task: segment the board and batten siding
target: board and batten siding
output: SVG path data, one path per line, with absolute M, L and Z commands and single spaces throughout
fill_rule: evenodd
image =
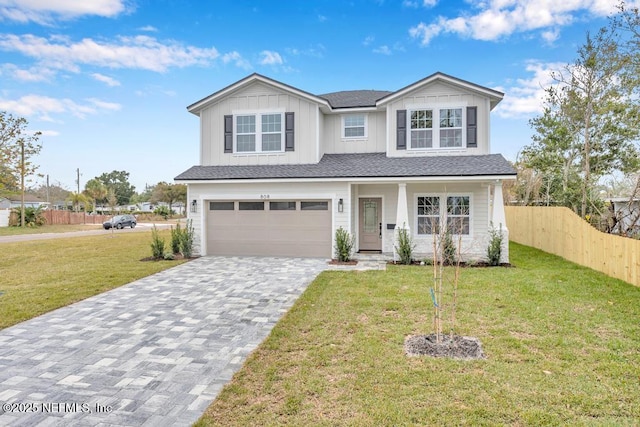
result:
M 390 126 L 387 132 L 389 140 L 388 153 L 389 157 L 402 157 L 416 155 L 456 155 L 467 154 L 471 155 L 490 154 L 490 131 L 489 127 L 490 119 L 490 103 L 488 98 L 442 82 L 437 82 L 416 90 L 390 103 L 387 107 L 387 115 L 386 119 Z M 477 148 L 421 150 L 400 150 L 396 148 L 397 111 L 411 109 L 419 106 L 430 107 L 453 106 L 463 107 L 472 106 L 477 106 Z M 410 139 L 409 131 L 407 129 L 407 147 L 409 147 Z M 463 121 L 463 127 L 466 122 L 466 117 Z
M 275 88 L 263 83 L 256 82 L 226 97 L 222 100 L 205 108 L 200 114 L 201 138 L 201 165 L 252 165 L 275 164 L 305 164 L 316 163 L 318 159 L 317 140 L 318 134 L 316 130 L 318 125 L 317 104 L 289 93 L 283 92 Z M 265 112 L 276 111 L 295 112 L 295 147 L 294 151 L 263 154 L 233 153 L 224 153 L 224 116 L 233 114 L 238 111 L 249 112 Z
M 238 200 L 267 201 L 309 200 L 331 200 L 333 230 L 332 231 L 332 249 L 334 243 L 335 229 L 342 227 L 350 231 L 350 223 L 351 207 L 348 194 L 349 185 L 345 182 L 317 183 L 309 182 L 305 183 L 277 182 L 246 183 L 228 182 L 229 183 L 195 184 L 189 184 L 189 200 L 198 199 L 198 212 L 194 213 L 189 212 L 188 217 L 192 221 L 195 236 L 194 241 L 194 252 L 203 256 L 203 243 L 206 239 L 206 222 L 209 200 L 225 200 L 234 201 Z M 344 209 L 342 213 L 337 212 L 337 202 L 342 197 L 344 204 Z
M 325 153 L 333 154 L 350 153 L 363 153 L 386 152 L 386 113 L 382 111 L 380 112 L 373 112 L 334 114 L 329 114 L 324 117 L 323 136 L 321 143 Z M 361 114 L 367 116 L 367 136 L 362 138 L 342 138 L 342 125 L 343 115 Z
M 417 235 L 416 205 L 418 195 L 429 194 L 444 196 L 451 195 L 470 195 L 472 199 L 471 229 L 473 233 L 469 236 L 464 236 L 462 240 L 462 255 L 464 259 L 485 259 L 488 242 L 489 212 L 489 183 L 447 183 L 419 184 L 407 183 L 407 197 L 409 224 L 412 236 L 416 245 L 415 252 L 417 259 L 431 255 L 433 241 L 431 236 Z M 398 184 L 360 184 L 353 187 L 351 204 L 355 207 L 358 199 L 364 197 L 383 197 L 383 203 L 383 252 L 394 254 L 394 245 L 395 231 L 388 229 L 387 224 L 396 224 Z M 354 211 L 352 218 L 353 223 L 352 228 L 357 230 L 358 216 Z

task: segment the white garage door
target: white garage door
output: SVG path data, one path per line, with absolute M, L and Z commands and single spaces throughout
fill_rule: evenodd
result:
M 207 225 L 207 254 L 212 255 L 247 255 L 270 256 L 323 257 L 330 258 L 332 250 L 331 245 L 332 236 L 331 227 L 331 200 L 279 200 L 277 201 L 212 201 L 208 202 Z

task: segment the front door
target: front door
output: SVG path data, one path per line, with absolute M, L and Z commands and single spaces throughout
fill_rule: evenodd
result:
M 360 251 L 381 251 L 382 247 L 382 217 L 381 212 L 382 202 L 382 198 L 361 198 L 359 201 L 359 247 Z

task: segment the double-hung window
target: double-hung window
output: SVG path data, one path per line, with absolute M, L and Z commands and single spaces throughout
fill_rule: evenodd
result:
M 279 152 L 283 151 L 283 113 L 265 113 L 263 114 L 244 114 L 235 116 L 236 140 L 236 152 L 241 153 L 252 153 Z
M 435 196 L 418 196 L 416 201 L 417 210 L 416 214 L 417 220 L 417 235 L 427 235 L 440 234 L 442 225 L 446 224 L 446 231 L 454 235 L 470 235 L 471 197 L 467 195 L 445 196 L 433 195 Z
M 463 108 L 426 108 L 424 109 L 416 109 L 410 110 L 409 118 L 410 142 L 409 148 L 416 150 L 436 148 L 462 148 L 464 143 L 463 138 Z
M 367 116 L 364 114 L 353 114 L 349 115 L 342 116 L 342 120 L 343 128 L 342 137 L 346 139 L 353 138 L 365 138 L 367 135 L 366 129 L 367 123 Z

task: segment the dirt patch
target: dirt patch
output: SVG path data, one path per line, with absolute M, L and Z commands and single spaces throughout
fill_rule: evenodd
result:
M 486 358 L 482 350 L 480 341 L 474 337 L 468 337 L 443 335 L 439 344 L 434 333 L 429 335 L 415 335 L 406 337 L 404 345 L 405 354 L 409 356 L 420 356 L 443 357 L 462 360 L 473 360 Z

